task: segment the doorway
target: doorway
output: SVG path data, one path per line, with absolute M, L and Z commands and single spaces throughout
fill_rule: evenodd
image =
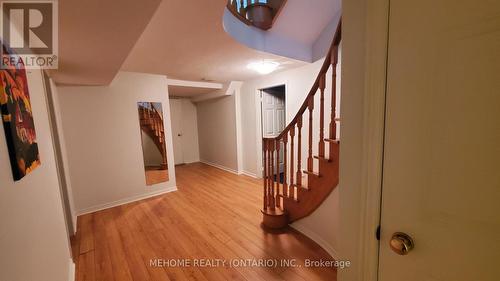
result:
M 421 280 L 480 280 L 489 281 L 498 280 L 500 270 L 497 265 L 500 258 L 499 220 L 500 179 L 498 160 L 500 156 L 500 110 L 499 80 L 500 68 L 500 2 L 484 0 L 459 2 L 450 0 L 440 1 L 425 0 L 405 3 L 390 3 L 389 47 L 387 72 L 386 117 L 384 155 L 379 279 L 387 281 L 400 280 L 402 275 L 406 281 Z M 433 6 L 425 21 L 416 22 L 418 16 L 427 11 Z
M 496 263 L 500 258 L 498 234 L 500 230 L 499 212 L 500 184 L 498 159 L 500 155 L 499 90 L 500 1 L 425 1 L 417 2 L 383 1 L 379 9 L 355 9 L 353 4 L 345 8 L 343 32 L 350 34 L 343 39 L 343 61 L 347 66 L 342 69 L 343 113 L 343 133 L 340 162 L 347 163 L 341 171 L 340 210 L 342 223 L 340 245 L 345 256 L 350 256 L 353 264 L 360 264 L 351 271 L 338 271 L 342 280 L 436 280 L 498 280 L 500 272 Z M 415 19 L 423 13 L 429 15 L 425 21 Z
M 262 138 L 272 138 L 278 136 L 284 129 L 286 125 L 286 89 L 285 85 L 280 85 L 262 89 L 260 90 L 261 100 L 261 118 Z M 284 181 L 283 180 L 284 164 L 283 149 L 280 148 L 279 174 L 280 182 Z
M 195 104 L 189 99 L 176 98 L 170 97 L 170 111 L 172 130 L 172 135 L 174 155 L 174 161 L 175 165 L 187 164 L 199 161 L 199 144 L 198 137 L 197 114 L 197 109 Z
M 181 125 L 182 117 L 182 105 L 180 99 L 176 99 L 170 98 L 170 110 L 171 114 L 172 134 L 173 143 L 174 157 L 174 161 L 175 165 L 184 164 L 183 149 L 182 132 L 182 123 Z

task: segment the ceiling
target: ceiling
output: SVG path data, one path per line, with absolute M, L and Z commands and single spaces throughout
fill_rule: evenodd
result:
M 280 62 L 282 66 L 280 70 L 288 69 L 302 65 L 301 62 L 251 49 L 237 42 L 223 30 L 222 21 L 226 0 L 195 1 L 177 0 L 163 0 L 158 9 L 123 65 L 122 69 L 128 71 L 142 72 L 166 75 L 173 78 L 198 81 L 203 80 L 210 80 L 218 82 L 243 81 L 258 77 L 259 75 L 253 71 L 246 68 L 247 63 L 262 60 L 270 60 Z
M 294 41 L 309 45 L 314 44 L 320 34 L 332 19 L 341 9 L 341 0 L 316 0 L 312 1 L 296 0 L 288 0 L 275 23 L 270 31 L 283 37 L 292 39 Z
M 117 0 L 113 1 L 91 0 L 67 0 L 59 2 L 59 69 L 52 71 L 51 76 L 57 84 L 82 85 L 108 85 L 119 70 L 166 75 L 170 78 L 194 81 L 211 81 L 225 83 L 231 81 L 244 81 L 259 77 L 258 73 L 246 68 L 249 63 L 264 60 L 271 60 L 281 63 L 279 71 L 293 68 L 306 64 L 303 62 L 255 50 L 235 41 L 223 28 L 223 17 L 226 0 L 195 1 L 177 0 Z M 289 0 L 283 11 L 271 31 L 293 36 L 294 40 L 312 44 L 331 17 L 330 11 L 340 0 L 316 0 L 314 5 L 307 4 L 302 0 Z M 208 92 L 210 90 L 182 88 L 178 87 L 171 90 L 176 95 L 192 96 Z M 305 17 L 301 11 L 309 13 L 315 17 Z M 285 22 L 280 23 L 280 18 L 293 19 Z M 294 20 L 298 18 L 308 20 Z
M 96 0 L 65 0 L 59 2 L 59 69 L 50 71 L 50 75 L 57 84 L 80 85 L 102 85 L 109 84 L 119 70 L 124 61 L 156 10 L 162 0 L 143 0 L 139 1 L 133 0 L 108 1 Z

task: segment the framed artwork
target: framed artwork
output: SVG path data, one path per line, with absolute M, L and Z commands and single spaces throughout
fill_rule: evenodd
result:
M 3 124 L 14 180 L 18 181 L 41 165 L 36 137 L 34 124 L 32 107 L 28 87 L 26 72 L 22 65 L 16 66 L 6 66 L 0 69 L 0 102 Z M 2 55 L 7 54 L 13 55 L 12 51 L 2 44 L 3 51 Z

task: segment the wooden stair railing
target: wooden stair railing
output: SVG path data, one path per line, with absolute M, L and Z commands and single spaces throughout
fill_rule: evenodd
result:
M 144 132 L 151 138 L 161 153 L 162 157 L 162 162 L 160 168 L 164 170 L 167 166 L 167 158 L 165 140 L 163 116 L 158 111 L 153 105 L 151 108 L 145 107 L 140 107 L 139 110 L 141 129 Z
M 247 25 L 256 27 L 263 30 L 267 30 L 270 29 L 278 17 L 281 11 L 287 0 L 228 0 L 226 7 L 236 18 Z
M 319 207 L 339 182 L 339 148 L 340 142 L 337 136 L 337 122 L 341 122 L 337 115 L 336 97 L 338 53 L 341 36 L 341 22 L 339 22 L 332 44 L 319 73 L 309 93 L 296 115 L 278 136 L 271 138 L 263 138 L 263 174 L 264 198 L 262 211 L 263 215 L 263 225 L 269 228 L 283 228 L 292 222 L 309 215 Z M 327 78 L 327 72 L 332 69 L 330 115 L 325 117 L 325 101 Z M 314 120 L 314 110 L 319 110 L 319 120 Z M 328 121 L 328 137 L 325 137 L 325 121 Z M 315 104 L 315 97 L 319 90 L 319 104 Z M 280 156 L 283 160 L 283 169 L 280 171 Z M 317 145 L 317 156 L 312 152 L 315 145 Z M 302 160 L 306 162 L 306 169 L 302 170 Z M 315 137 L 317 131 L 318 144 L 314 143 Z M 305 150 L 307 154 L 305 160 L 302 155 Z M 303 132 L 303 125 L 307 125 L 307 130 Z M 303 141 L 307 146 L 303 152 Z M 303 133 L 308 134 L 303 140 Z M 318 161 L 316 166 L 314 161 Z

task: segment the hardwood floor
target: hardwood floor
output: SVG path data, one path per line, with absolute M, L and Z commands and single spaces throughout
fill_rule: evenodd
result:
M 261 229 L 262 181 L 245 176 L 239 176 L 199 163 L 177 166 L 176 171 L 178 191 L 78 217 L 78 231 L 72 242 L 77 271 L 77 281 L 99 280 L 106 281 L 217 280 L 285 280 L 289 281 L 336 280 L 336 269 L 329 267 L 304 267 L 305 260 L 333 260 L 323 249 L 311 240 L 291 228 L 282 233 L 271 234 Z M 296 259 L 296 267 L 281 265 L 281 260 L 290 260 Z M 252 263 L 267 261 L 270 266 L 256 266 Z M 159 258 L 163 266 L 150 265 Z M 212 267 L 200 264 L 202 262 L 212 262 Z M 178 263 L 185 262 L 184 266 L 175 266 L 174 261 Z M 277 267 L 270 263 L 278 261 Z
M 146 185 L 152 185 L 168 181 L 168 170 L 166 169 L 163 170 L 159 169 L 146 169 L 145 174 L 146 181 Z

